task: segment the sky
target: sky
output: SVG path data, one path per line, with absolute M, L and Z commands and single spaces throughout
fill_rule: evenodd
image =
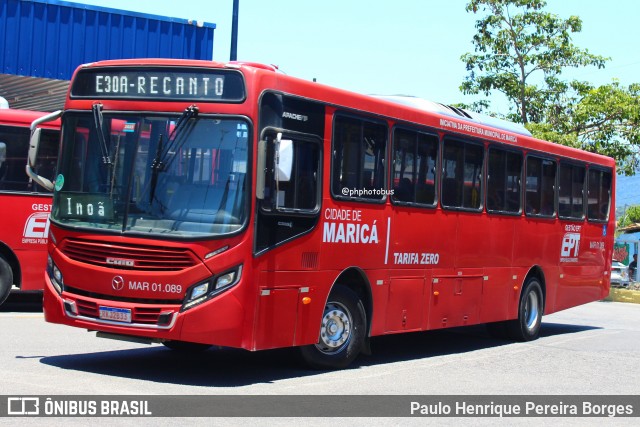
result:
M 459 87 L 467 74 L 460 56 L 473 51 L 472 38 L 475 33 L 475 22 L 479 17 L 465 11 L 467 0 L 397 0 L 393 1 L 357 0 L 239 0 L 238 60 L 273 64 L 286 74 L 365 94 L 412 95 L 443 103 L 471 102 L 475 99 L 461 94 Z M 603 70 L 592 67 L 566 72 L 565 77 L 573 77 L 599 85 L 609 83 L 616 77 L 624 85 L 640 81 L 640 22 L 640 0 L 548 0 L 546 10 L 566 19 L 573 14 L 579 16 L 583 23 L 582 32 L 573 34 L 573 43 L 592 53 L 612 58 Z M 178 18 L 191 19 L 215 24 L 213 60 L 229 61 L 233 0 L 77 0 L 73 2 Z M 507 104 L 496 97 L 492 108 L 498 113 L 507 114 Z

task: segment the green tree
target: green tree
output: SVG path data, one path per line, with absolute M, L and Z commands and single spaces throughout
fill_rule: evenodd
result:
M 633 84 L 628 87 L 622 87 L 616 80 L 610 84 L 601 86 L 596 88 L 584 83 L 573 82 L 570 89 L 560 101 L 549 104 L 543 121 L 539 123 L 530 123 L 526 126 L 536 137 L 616 158 L 619 173 L 633 176 L 639 165 L 638 147 L 640 147 L 640 84 Z
M 626 208 L 624 214 L 618 221 L 618 228 L 623 228 L 636 223 L 640 223 L 640 205 L 636 205 Z
M 619 171 L 632 175 L 638 166 L 638 148 L 640 144 L 640 84 L 623 87 L 617 81 L 597 88 L 586 82 L 562 80 L 562 72 L 568 68 L 592 66 L 603 68 L 608 59 L 577 47 L 571 41 L 571 34 L 581 31 L 582 23 L 577 15 L 564 19 L 543 10 L 546 5 L 545 0 L 471 0 L 466 7 L 468 12 L 484 15 L 476 23 L 477 32 L 473 39 L 475 53 L 466 53 L 461 57 L 469 73 L 460 88 L 464 94 L 483 94 L 488 97 L 494 90 L 503 93 L 511 104 L 506 118 L 524 124 L 536 137 L 611 156 L 617 160 Z M 487 110 L 488 101 L 479 101 L 469 108 L 479 111 Z
M 542 121 L 548 102 L 562 96 L 568 88 L 568 84 L 559 78 L 562 70 L 568 67 L 580 67 L 592 65 L 602 68 L 608 59 L 578 48 L 571 43 L 571 33 L 581 31 L 582 21 L 575 15 L 565 20 L 541 9 L 547 5 L 545 0 L 471 0 L 465 9 L 472 13 L 487 12 L 485 16 L 476 22 L 477 34 L 472 38 L 476 53 L 466 53 L 461 57 L 469 73 L 461 87 L 464 94 L 477 94 L 482 92 L 488 96 L 493 89 L 502 92 L 516 109 L 516 117 L 511 118 L 524 124 Z

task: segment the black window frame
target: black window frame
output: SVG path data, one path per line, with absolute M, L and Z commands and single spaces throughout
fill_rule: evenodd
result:
M 515 216 L 521 216 L 524 210 L 523 193 L 523 184 L 524 180 L 523 176 L 525 171 L 525 154 L 520 150 L 494 144 L 490 144 L 487 149 L 485 154 L 486 158 L 486 191 L 485 208 L 488 214 L 493 214 Z M 519 165 L 520 167 L 519 177 L 517 185 L 518 185 L 518 210 L 506 210 L 494 209 L 489 206 L 489 200 L 491 196 L 491 173 L 490 169 L 491 163 L 491 154 L 495 151 L 503 152 L 505 156 L 512 155 L 517 155 L 520 159 Z M 507 193 L 508 185 L 508 170 L 510 163 L 508 158 L 506 158 L 504 166 L 504 178 L 505 194 Z
M 525 216 L 530 218 L 545 219 L 556 219 L 558 210 L 557 205 L 558 168 L 558 163 L 557 159 L 535 153 L 529 153 L 525 156 L 524 173 L 524 207 Z M 528 206 L 529 203 L 527 195 L 528 191 L 528 184 L 527 180 L 529 176 L 529 159 L 536 159 L 541 161 L 541 168 L 540 172 L 542 177 L 544 173 L 544 162 L 547 161 L 552 163 L 555 168 L 555 173 L 552 186 L 553 194 L 551 198 L 553 205 L 553 213 L 549 214 L 542 213 L 542 207 L 544 194 L 539 192 L 540 194 L 537 207 L 538 213 L 529 211 Z M 538 186 L 541 187 L 543 183 Z
M 268 171 L 265 176 L 265 187 L 271 194 L 268 198 L 268 202 L 262 201 L 258 203 L 260 211 L 266 215 L 305 216 L 313 217 L 318 215 L 320 211 L 322 202 L 323 176 L 323 164 L 324 150 L 323 141 L 316 135 L 304 133 L 273 127 L 266 127 L 262 132 L 261 139 L 267 140 L 267 135 L 271 134 L 275 136 L 279 133 L 282 134 L 282 140 L 292 139 L 294 146 L 298 144 L 308 144 L 316 149 L 318 156 L 316 165 L 317 171 L 315 178 L 315 204 L 313 208 L 294 208 L 278 206 L 277 201 L 278 195 L 273 185 L 275 185 L 275 172 L 272 167 L 267 167 Z M 274 141 L 270 141 L 267 145 L 267 156 L 266 161 L 268 165 L 272 165 L 274 160 Z M 297 177 L 292 176 L 289 182 L 294 181 Z M 297 157 L 294 160 L 293 168 L 295 168 Z M 295 148 L 294 155 L 297 156 Z
M 483 211 L 485 187 L 484 178 L 485 180 L 486 158 L 486 150 L 483 141 L 476 141 L 451 135 L 445 135 L 441 140 L 440 157 L 441 157 L 440 168 L 440 175 L 441 173 L 440 185 L 439 202 L 443 209 L 447 210 L 480 213 Z M 462 182 L 460 182 L 456 176 L 451 182 L 445 175 L 447 171 L 447 166 L 445 156 L 447 143 L 460 144 L 465 148 L 462 154 L 462 161 L 464 166 L 468 147 L 477 147 L 481 149 L 482 157 L 480 164 L 482 169 L 478 173 L 480 189 L 478 196 L 478 207 L 468 207 L 464 206 L 465 195 L 464 186 L 464 181 L 465 169 L 462 170 Z M 460 205 L 455 205 L 445 203 L 445 197 L 449 197 L 445 192 L 445 186 L 449 186 L 452 184 L 456 186 L 456 193 L 460 193 Z
M 344 201 L 350 201 L 366 203 L 383 204 L 387 202 L 388 186 L 388 175 L 389 137 L 389 125 L 387 121 L 380 119 L 342 112 L 336 112 L 333 117 L 331 137 L 330 193 L 333 199 Z M 346 187 L 344 183 L 340 181 L 336 181 L 336 177 L 341 168 L 337 163 L 338 153 L 338 139 L 336 136 L 339 120 L 351 120 L 360 122 L 361 130 L 360 128 L 361 136 L 365 133 L 364 126 L 370 124 L 383 127 L 385 139 L 383 143 L 384 145 L 379 151 L 382 155 L 379 166 L 377 164 L 378 171 L 374 173 L 374 180 L 377 181 L 372 188 L 368 189 L 376 192 L 380 191 L 380 197 L 367 197 L 359 195 L 349 195 L 344 193 L 345 190 L 357 189 L 367 190 L 362 185 L 362 174 L 364 162 L 360 163 L 357 172 L 358 184 L 359 188 L 353 187 Z M 360 158 L 363 159 L 364 151 L 358 148 Z
M 0 193 L 13 194 L 24 194 L 48 196 L 52 196 L 53 192 L 46 189 L 37 184 L 28 177 L 25 171 L 30 143 L 31 132 L 28 126 L 5 124 L 0 124 L 0 142 L 5 143 L 6 157 L 0 167 Z M 60 147 L 60 131 L 56 129 L 42 128 L 41 140 L 39 148 L 38 163 L 34 168 L 35 172 L 54 182 L 56 173 Z
M 599 223 L 607 223 L 609 220 L 609 216 L 611 208 L 612 196 L 613 191 L 612 190 L 614 177 L 611 169 L 603 167 L 599 167 L 595 165 L 589 165 L 587 169 L 586 186 L 586 215 L 588 222 Z M 604 173 L 609 175 L 608 199 L 607 204 L 607 214 L 604 219 L 598 218 L 593 218 L 590 214 L 590 210 L 589 205 L 591 173 L 592 171 L 596 171 L 600 173 L 600 181 Z M 600 188 L 602 189 L 601 181 L 600 183 Z
M 437 207 L 439 198 L 439 183 L 440 179 L 439 175 L 441 142 L 437 132 L 403 125 L 397 125 L 392 129 L 390 164 L 390 186 L 393 191 L 390 195 L 390 199 L 392 204 L 400 206 L 405 206 L 427 208 L 433 209 Z M 397 152 L 396 147 L 397 140 L 396 136 L 399 131 L 411 133 L 415 133 L 414 150 L 414 166 L 416 162 L 416 155 L 419 150 L 420 142 L 419 137 L 422 136 L 434 139 L 435 145 L 435 161 L 432 172 L 434 181 L 433 186 L 433 203 L 425 203 L 416 201 L 418 190 L 416 186 L 416 182 L 418 178 L 414 171 L 413 175 L 412 190 L 412 201 L 402 200 L 396 197 L 398 189 L 394 184 L 397 160 L 396 155 Z M 429 171 L 425 170 L 425 179 L 429 176 Z
M 587 176 L 588 174 L 586 164 L 578 162 L 561 159 L 558 165 L 557 176 L 556 204 L 558 217 L 563 220 L 574 221 L 583 221 L 586 217 L 587 213 L 586 204 Z M 573 203 L 570 203 L 570 215 L 564 215 L 561 211 L 561 205 L 560 200 L 563 189 L 562 174 L 563 168 L 571 167 L 571 186 L 570 193 L 571 200 L 573 200 L 574 180 L 574 173 L 576 169 L 580 169 L 583 171 L 582 194 L 581 198 L 582 200 L 582 216 L 577 216 L 573 215 Z

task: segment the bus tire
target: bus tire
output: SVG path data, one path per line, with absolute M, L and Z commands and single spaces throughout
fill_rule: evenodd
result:
M 365 337 L 366 314 L 362 302 L 352 290 L 344 286 L 337 284 L 329 296 L 323 314 L 318 343 L 300 348 L 301 354 L 305 362 L 314 369 L 344 369 L 357 357 L 364 347 Z
M 13 283 L 13 273 L 11 267 L 7 261 L 0 255 L 0 306 L 7 299 L 11 290 Z
M 538 278 L 532 277 L 526 281 L 520 300 L 518 310 L 518 318 L 508 322 L 507 326 L 510 337 L 514 340 L 519 341 L 531 341 L 537 339 L 539 334 L 544 304 L 542 289 Z
M 171 340 L 167 341 L 163 341 L 162 344 L 168 348 L 176 351 L 188 353 L 195 353 L 204 351 L 210 348 L 212 345 L 206 344 L 189 342 L 181 341 L 176 341 Z

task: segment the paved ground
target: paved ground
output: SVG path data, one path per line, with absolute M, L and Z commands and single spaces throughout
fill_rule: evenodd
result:
M 529 343 L 512 343 L 489 338 L 482 327 L 459 328 L 452 330 L 378 337 L 372 341 L 373 355 L 359 358 L 351 369 L 335 372 L 310 371 L 300 361 L 294 348 L 254 353 L 231 349 L 217 349 L 194 355 L 179 354 L 158 345 L 148 346 L 96 338 L 94 333 L 44 322 L 38 301 L 12 301 L 0 310 L 0 395 L 118 394 L 135 395 L 495 395 L 637 395 L 640 388 L 640 370 L 635 368 L 640 358 L 640 305 L 609 302 L 596 302 L 545 317 L 539 340 Z M 396 421 L 385 418 L 357 419 L 348 422 L 357 425 L 398 425 Z M 241 419 L 212 419 L 205 423 L 219 425 L 245 425 Z M 310 418 L 304 422 L 311 425 L 331 425 L 341 420 Z M 466 424 L 483 425 L 498 421 L 494 419 L 473 418 L 461 420 Z M 290 425 L 291 420 L 271 418 L 259 421 L 268 425 Z M 525 425 L 539 424 L 547 419 L 529 418 L 508 420 Z M 145 425 L 170 424 L 169 419 L 139 420 Z M 180 419 L 180 424 L 205 424 L 204 419 Z M 403 425 L 437 420 L 424 419 L 401 419 Z M 561 424 L 584 425 L 575 419 L 563 418 Z M 26 424 L 43 424 L 54 419 L 26 420 Z M 603 419 L 588 419 L 585 424 L 601 423 Z M 11 425 L 24 425 L 23 420 L 12 419 Z M 629 426 L 630 419 L 612 421 Z M 82 419 L 70 419 L 69 423 L 81 425 Z M 456 425 L 452 419 L 439 419 L 446 424 Z M 99 419 L 94 422 L 115 421 L 117 426 L 121 420 Z M 327 417 L 331 417 L 331 408 L 327 408 Z

